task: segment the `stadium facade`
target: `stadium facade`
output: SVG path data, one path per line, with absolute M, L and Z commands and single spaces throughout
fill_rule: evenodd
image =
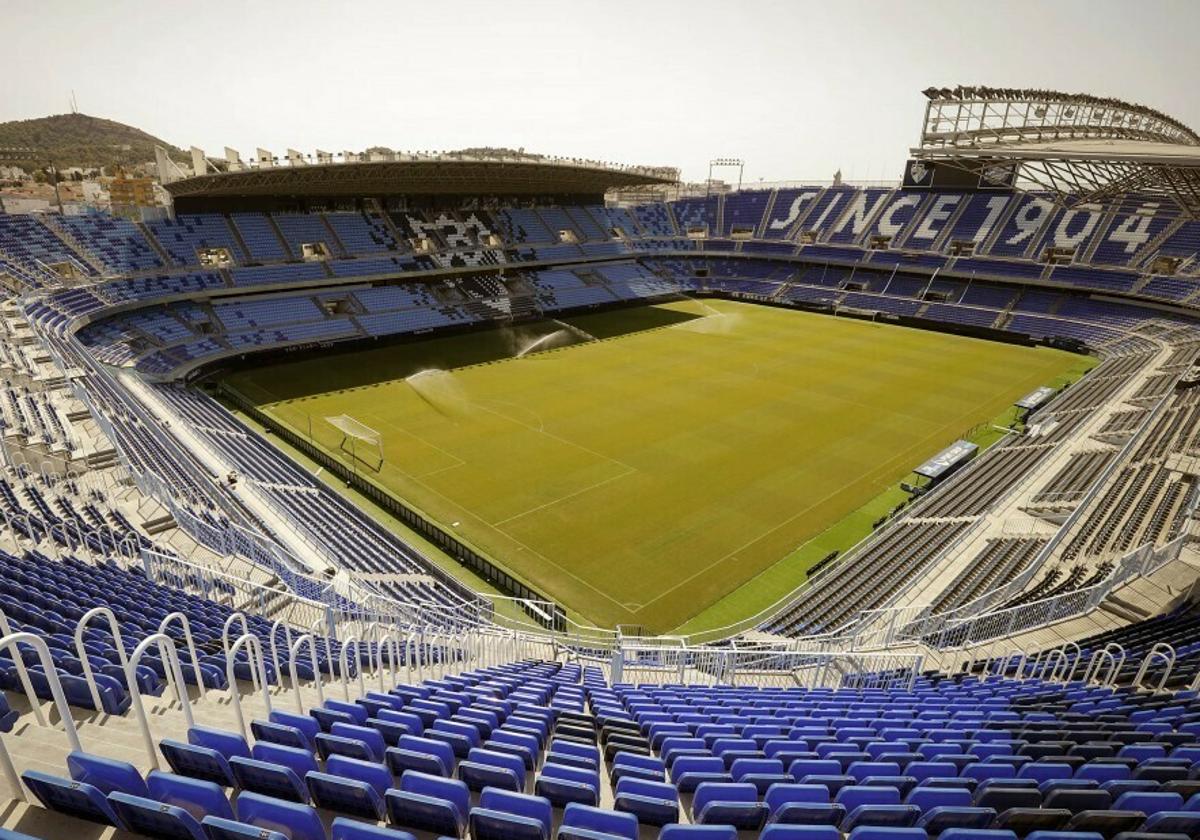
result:
M 6 544 L 0 581 L 0 731 L 46 719 L 40 701 L 56 704 L 63 733 L 29 726 L 0 750 L 10 794 L 44 806 L 16 808 L 13 825 L 65 834 L 82 818 L 148 836 L 328 836 L 316 810 L 341 815 L 334 837 L 366 837 L 369 823 L 457 836 L 594 836 L 680 821 L 679 793 L 695 794 L 687 821 L 756 831 L 785 812 L 858 840 L 876 826 L 1028 832 L 1040 827 L 1196 834 L 1200 762 L 1194 697 L 1200 676 L 1195 614 L 1200 247 L 1197 135 L 1168 116 L 1118 101 L 1040 91 L 930 88 L 922 136 L 899 186 L 797 185 L 625 206 L 604 204 L 605 191 L 664 183 L 669 172 L 582 162 L 441 158 L 237 167 L 169 182 L 176 213 L 145 224 L 109 216 L 0 216 L 0 279 L 5 284 L 2 502 Z M 721 299 L 1089 354 L 1099 363 L 1075 385 L 1028 401 L 1021 423 L 759 614 L 692 636 L 654 637 L 588 624 L 440 523 L 360 480 L 358 460 L 330 456 L 246 403 L 245 414 L 408 526 L 394 531 L 326 482 L 201 385 L 253 360 L 323 354 L 683 298 Z M 411 531 L 489 584 L 485 595 L 435 559 Z

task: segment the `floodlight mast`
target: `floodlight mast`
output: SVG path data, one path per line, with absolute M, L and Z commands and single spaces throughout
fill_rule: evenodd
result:
M 711 194 L 712 178 L 714 168 L 737 168 L 738 172 L 738 176 L 737 189 L 740 190 L 742 185 L 744 166 L 744 160 L 736 158 L 723 157 L 725 158 L 714 158 L 709 161 L 709 168 L 705 194 L 706 198 Z

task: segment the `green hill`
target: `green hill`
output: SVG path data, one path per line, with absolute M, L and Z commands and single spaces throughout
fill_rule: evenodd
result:
M 169 150 L 173 159 L 182 161 L 187 159 L 183 151 L 139 129 L 117 122 L 81 114 L 63 114 L 40 118 L 0 123 L 0 161 L 32 170 L 44 167 L 51 159 L 61 168 L 76 166 L 87 168 L 100 167 L 129 166 L 154 160 L 154 146 L 160 145 Z M 27 154 L 24 149 L 37 150 Z

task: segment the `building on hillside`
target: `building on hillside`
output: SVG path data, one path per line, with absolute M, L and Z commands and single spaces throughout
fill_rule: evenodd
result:
M 0 193 L 0 210 L 9 215 L 26 214 L 51 211 L 52 203 L 50 199 L 8 192 Z
M 121 172 L 109 182 L 109 199 L 115 212 L 125 208 L 155 207 L 157 203 L 154 180 L 147 177 L 130 177 Z

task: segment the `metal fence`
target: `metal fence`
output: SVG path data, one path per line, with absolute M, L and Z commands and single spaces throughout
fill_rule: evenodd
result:
M 732 643 L 721 646 L 705 645 L 691 646 L 680 640 L 673 645 L 659 641 L 623 640 L 613 652 L 608 665 L 610 681 L 646 684 L 695 684 L 792 688 L 912 688 L 926 660 L 922 653 L 870 652 L 853 653 L 808 644 L 806 639 L 774 643 Z

